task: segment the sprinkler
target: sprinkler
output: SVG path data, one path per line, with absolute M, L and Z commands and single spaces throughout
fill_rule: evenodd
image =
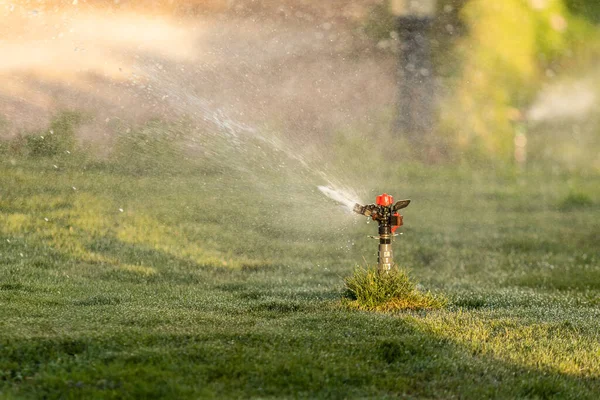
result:
M 392 239 L 398 227 L 403 226 L 403 217 L 397 211 L 404 208 L 410 204 L 410 200 L 403 200 L 399 201 L 394 204 L 392 196 L 385 193 L 376 197 L 376 203 L 367 205 L 355 204 L 353 211 L 357 213 L 371 218 L 379 223 L 379 236 L 371 236 L 379 240 L 378 263 L 378 268 L 380 272 L 384 271 L 387 272 L 392 268 L 393 262 Z

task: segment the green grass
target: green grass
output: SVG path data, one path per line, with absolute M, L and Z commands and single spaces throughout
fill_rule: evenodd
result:
M 406 271 L 395 266 L 388 271 L 381 271 L 372 267 L 355 269 L 353 274 L 345 279 L 346 293 L 342 301 L 348 308 L 369 311 L 379 311 L 388 312 L 392 311 L 438 309 L 446 305 L 446 298 L 434 296 L 430 293 L 424 293 L 418 289 Z
M 33 160 L 3 156 L 0 162 L 0 398 L 442 398 L 554 398 L 597 399 L 600 392 L 600 208 L 600 177 L 531 172 L 524 174 L 406 165 L 367 186 L 361 200 L 370 201 L 382 190 L 414 200 L 406 211 L 402 236 L 394 244 L 396 260 L 427 291 L 449 299 L 443 309 L 381 313 L 349 310 L 342 305 L 344 279 L 363 258 L 374 264 L 378 244 L 365 236 L 376 233 L 376 227 L 328 202 L 314 189 L 319 179 L 286 169 L 263 172 L 208 169 L 176 174 L 124 174 L 109 166 L 44 158 Z

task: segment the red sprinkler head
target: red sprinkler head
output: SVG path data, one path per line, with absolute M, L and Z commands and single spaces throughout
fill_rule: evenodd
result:
M 380 241 L 378 257 L 379 271 L 387 271 L 391 269 L 393 264 L 393 257 L 391 241 L 397 228 L 403 225 L 403 218 L 397 211 L 408 206 L 411 200 L 401 200 L 394 204 L 392 196 L 385 193 L 376 197 L 376 203 L 363 206 L 359 204 L 355 204 L 354 211 L 357 213 L 369 217 L 378 222 L 379 226 L 379 236 L 377 237 Z
M 377 205 L 386 207 L 392 204 L 393 202 L 393 196 L 392 196 L 385 193 L 376 197 L 376 203 Z

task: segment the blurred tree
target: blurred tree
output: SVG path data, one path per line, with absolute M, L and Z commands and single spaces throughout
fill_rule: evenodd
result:
M 398 67 L 399 83 L 397 106 L 396 131 L 409 136 L 415 144 L 423 143 L 425 136 L 431 135 L 435 123 L 434 108 L 435 99 L 434 86 L 434 78 L 431 60 L 431 47 L 429 31 L 435 17 L 436 5 L 436 0 L 422 0 L 418 2 L 409 0 L 391 0 L 390 4 L 397 21 L 397 32 L 400 43 L 400 54 Z

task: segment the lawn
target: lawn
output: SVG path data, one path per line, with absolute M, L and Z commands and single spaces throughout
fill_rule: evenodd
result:
M 0 398 L 496 398 L 554 398 L 599 399 L 600 388 L 600 176 L 540 170 L 527 172 L 410 165 L 395 169 L 365 187 L 359 200 L 371 203 L 382 190 L 413 201 L 404 212 L 405 226 L 395 243 L 396 259 L 424 289 L 445 296 L 449 303 L 441 310 L 383 313 L 353 311 L 342 306 L 344 278 L 358 265 L 375 264 L 377 242 L 366 237 L 376 233 L 376 226 L 347 213 L 316 190 L 320 178 L 297 170 L 267 170 L 261 175 L 252 170 L 211 168 L 144 174 L 121 170 L 104 163 L 62 163 L 51 158 L 2 157 L 0 164 Z

